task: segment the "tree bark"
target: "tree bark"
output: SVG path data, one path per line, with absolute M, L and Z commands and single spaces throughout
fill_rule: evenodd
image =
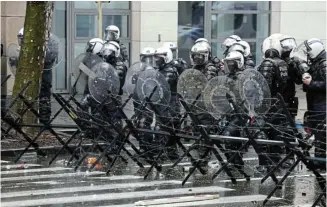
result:
M 28 81 L 32 81 L 31 85 L 28 88 L 24 94 L 25 98 L 30 101 L 34 100 L 39 94 L 40 83 L 40 79 L 42 71 L 44 66 L 45 46 L 46 41 L 49 37 L 49 25 L 51 21 L 51 16 L 53 8 L 53 3 L 45 1 L 28 1 L 26 8 L 26 13 L 24 25 L 24 32 L 23 43 L 21 47 L 16 75 L 14 84 L 13 93 L 13 97 L 17 97 L 21 90 Z M 32 114 L 34 113 L 28 111 L 24 116 L 23 121 L 25 123 L 37 123 L 37 118 Z M 23 109 L 24 105 L 22 102 L 18 102 L 16 106 L 16 112 L 20 113 L 19 112 Z M 35 108 L 37 111 L 37 105 L 35 102 Z

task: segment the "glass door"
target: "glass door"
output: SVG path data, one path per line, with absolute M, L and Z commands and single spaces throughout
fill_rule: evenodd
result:
M 97 17 L 98 15 L 96 2 L 92 1 L 76 1 L 71 3 L 71 24 L 73 25 L 71 31 L 71 47 L 71 68 L 73 68 L 73 63 L 75 58 L 79 55 L 84 52 L 86 44 L 90 39 L 98 37 L 98 30 Z M 102 22 L 103 20 L 102 30 L 104 33 L 105 28 L 109 25 L 113 24 L 120 28 L 120 41 L 126 46 L 130 55 L 129 47 L 130 49 L 130 2 L 126 1 L 122 1 L 118 2 L 102 3 L 103 9 L 102 11 L 103 15 Z M 84 89 L 83 87 L 77 87 L 78 94 L 82 94 Z M 70 82 L 70 86 L 75 83 Z
M 261 45 L 263 41 L 269 34 L 270 7 L 269 2 L 261 1 L 230 1 L 226 2 L 220 1 L 206 1 L 205 30 L 208 38 L 212 45 L 212 54 L 221 59 L 223 56 L 223 50 L 221 46 L 222 42 L 229 36 L 234 34 L 239 36 L 250 44 L 252 54 L 255 61 L 256 62 L 260 61 L 262 56 L 261 51 Z
M 53 92 L 58 93 L 68 93 L 69 88 L 68 86 L 69 76 L 69 72 L 67 69 L 67 62 L 68 64 L 67 55 L 67 31 L 66 27 L 67 19 L 67 3 L 65 2 L 56 1 L 53 15 L 52 24 L 52 30 L 51 32 L 57 36 L 60 40 L 61 48 L 59 57 L 60 56 L 62 57 L 61 61 L 57 67 L 52 71 L 53 75 L 52 86 L 53 84 L 52 90 Z

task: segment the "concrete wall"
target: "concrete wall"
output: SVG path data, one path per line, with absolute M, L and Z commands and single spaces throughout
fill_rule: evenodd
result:
M 1 1 L 1 41 L 4 46 L 4 54 L 6 54 L 6 50 L 11 43 L 13 43 L 17 44 L 17 34 L 19 30 L 23 27 L 24 23 L 25 12 L 26 6 L 26 2 L 22 1 Z M 10 95 L 12 94 L 12 90 L 14 82 L 14 78 L 12 78 L 8 80 L 7 89 L 7 94 Z M 7 74 L 11 74 L 9 67 L 7 67 Z
M 322 40 L 326 47 L 326 1 L 280 1 L 280 6 L 276 8 L 272 12 L 280 15 L 279 20 L 271 18 L 271 24 L 276 24 L 279 28 L 279 32 L 285 34 L 292 36 L 296 39 L 298 44 L 309 38 L 318 38 Z
M 7 1 L 8 2 L 1 1 L 1 40 L 4 44 L 4 48 L 7 48 L 9 44 L 13 43 L 17 44 L 17 34 L 20 28 L 22 28 L 24 24 L 25 11 L 26 7 L 26 2 L 20 1 L 11 2 Z
M 142 48 L 147 47 L 159 48 L 165 42 L 173 42 L 177 44 L 178 34 L 177 35 L 178 23 L 178 1 L 142 1 L 132 1 L 132 12 L 131 16 L 132 22 L 132 36 L 131 34 L 132 42 L 132 62 L 136 62 L 139 58 L 139 54 Z

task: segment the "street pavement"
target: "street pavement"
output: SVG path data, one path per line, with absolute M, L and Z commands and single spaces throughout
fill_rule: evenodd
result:
M 191 165 L 188 160 L 183 160 L 175 170 L 171 171 L 167 170 L 171 163 L 164 164 L 164 169 L 161 174 L 154 170 L 147 180 L 143 179 L 143 174 L 137 165 L 130 160 L 128 164 L 118 163 L 111 175 L 107 176 L 103 170 L 89 172 L 82 168 L 76 172 L 71 168 L 66 166 L 67 155 L 59 157 L 55 163 L 50 166 L 47 165 L 49 158 L 39 158 L 33 153 L 25 154 L 19 163 L 13 163 L 13 157 L 1 157 L 1 206 L 100 206 L 109 206 L 118 207 L 151 204 L 159 207 L 170 206 L 228 206 L 239 207 L 262 206 L 263 201 L 274 186 L 270 178 L 264 183 L 260 184 L 263 175 L 255 171 L 255 167 L 258 162 L 252 147 L 245 156 L 246 169 L 252 176 L 250 182 L 240 178 L 237 184 L 233 184 L 224 173 L 212 182 L 208 176 L 203 176 L 197 172 L 182 186 L 182 180 L 186 176 Z M 312 204 L 319 191 L 312 173 L 307 171 L 303 165 L 299 165 L 286 181 L 283 189 L 277 191 L 267 204 L 267 206 L 306 206 Z M 210 161 L 209 166 L 209 173 L 215 172 L 219 166 L 216 161 Z M 285 172 L 276 175 L 280 178 Z

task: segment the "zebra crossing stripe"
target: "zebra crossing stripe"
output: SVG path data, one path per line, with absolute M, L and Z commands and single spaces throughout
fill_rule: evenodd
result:
M 29 169 L 14 170 L 2 171 L 1 170 L 1 175 L 5 175 L 18 174 L 30 173 L 43 172 L 60 171 L 71 170 L 72 168 L 55 167 L 51 167 L 53 168 L 45 168 Z
M 69 177 L 78 176 L 85 176 L 98 175 L 102 175 L 106 173 L 104 172 L 75 172 L 73 173 L 69 173 L 55 174 L 41 175 L 25 176 L 15 177 L 11 177 L 1 178 L 1 182 L 15 181 L 19 181 L 36 179 L 40 179 L 55 178 Z
M 279 206 L 282 207 L 312 207 L 313 206 L 313 202 L 312 204 L 306 204 L 300 205 L 302 204 L 298 205 L 300 204 L 297 205 L 289 206 Z
M 186 206 L 190 207 L 195 206 L 216 206 L 220 204 L 237 203 L 243 203 L 258 202 L 263 201 L 266 197 L 266 195 L 256 194 L 258 195 L 253 195 L 235 196 L 221 197 L 218 199 L 216 199 L 201 201 L 186 202 L 180 203 L 174 203 L 159 205 L 153 205 L 156 207 L 181 207 Z M 112 205 L 108 205 L 96 206 L 99 207 L 133 207 L 137 206 L 133 203 L 134 204 L 124 204 Z M 271 200 L 279 200 L 282 198 L 272 197 L 271 196 Z M 294 207 L 308 207 L 310 206 L 304 205 L 298 205 Z M 280 206 L 283 207 L 292 207 L 290 206 Z M 252 203 L 248 206 L 253 206 L 253 204 Z M 242 206 L 246 206 L 245 204 Z
M 78 196 L 74 196 L 55 198 L 50 198 L 36 199 L 15 201 L 5 202 L 1 202 L 2 205 L 7 207 L 24 205 L 25 206 L 32 206 L 65 204 L 72 203 L 88 202 L 109 201 L 115 200 L 138 199 L 148 199 L 153 197 L 170 196 L 187 195 L 215 193 L 226 191 L 234 191 L 233 189 L 220 187 L 216 186 L 211 186 L 209 187 L 182 188 L 157 190 L 145 191 L 131 192 L 113 193 L 97 194 L 92 196 L 88 195 Z
M 1 165 L 1 169 L 15 169 L 24 168 L 35 167 L 39 167 L 43 165 L 37 164 L 14 164 L 12 165 Z
M 303 175 L 289 175 L 288 178 L 299 177 L 314 177 L 314 174 L 307 174 Z M 264 177 L 254 177 L 256 178 L 251 178 L 251 181 L 255 181 L 260 180 Z M 231 182 L 231 180 L 219 180 L 216 182 L 226 183 Z M 238 182 L 244 181 L 248 181 L 244 178 L 240 178 L 242 179 L 237 179 Z M 277 179 L 283 178 L 283 176 L 276 176 Z M 325 174 L 327 173 L 324 173 L 320 175 L 324 176 L 327 175 Z
M 212 205 L 221 204 L 236 203 L 255 202 L 263 201 L 268 196 L 259 194 L 257 195 L 253 195 L 235 196 L 221 197 L 218 199 L 212 199 L 190 202 L 170 203 L 168 203 L 160 205 L 154 205 L 157 207 L 176 207 L 195 206 L 199 206 Z M 279 200 L 282 198 L 271 197 L 270 200 Z M 145 206 L 149 206 L 147 205 L 142 205 Z M 170 198 L 166 199 L 169 200 L 169 199 Z M 173 200 L 173 199 L 174 198 L 170 199 Z
M 163 198 L 159 199 L 147 200 L 139 201 L 134 203 L 135 206 L 144 206 L 155 205 L 176 203 L 191 202 L 207 200 L 217 199 L 219 198 L 219 194 L 216 194 L 212 195 L 203 195 L 185 196 L 179 197 Z
M 181 162 L 183 163 L 178 163 L 178 166 L 189 166 L 193 165 L 189 162 Z M 259 159 L 257 158 L 251 157 L 253 158 L 243 158 L 243 161 L 254 161 Z M 173 163 L 166 163 L 161 165 L 163 167 L 168 167 L 173 165 Z M 209 165 L 214 165 L 216 162 L 218 165 L 218 161 L 211 161 L 210 160 Z M 144 165 L 145 168 L 150 167 L 150 165 Z M 224 162 L 227 162 L 227 160 L 224 160 Z
M 144 187 L 148 187 L 162 185 L 170 185 L 179 184 L 183 183 L 181 181 L 173 180 L 159 180 L 157 181 L 144 182 L 132 183 L 118 183 L 103 185 L 93 185 L 73 187 L 56 188 L 52 189 L 40 190 L 35 190 L 19 191 L 15 192 L 1 193 L 1 198 L 20 197 L 27 196 L 46 195 L 55 194 L 68 193 L 72 193 L 90 191 L 110 190 L 114 189 L 135 188 Z
M 120 176 L 113 175 L 115 176 L 111 176 L 97 177 L 88 177 L 91 179 L 100 179 L 113 180 L 111 181 L 118 180 L 129 180 L 127 179 L 132 180 L 143 179 L 143 177 L 142 176 L 126 175 L 118 175 Z
M 1 163 L 10 163 L 10 161 L 1 160 Z

